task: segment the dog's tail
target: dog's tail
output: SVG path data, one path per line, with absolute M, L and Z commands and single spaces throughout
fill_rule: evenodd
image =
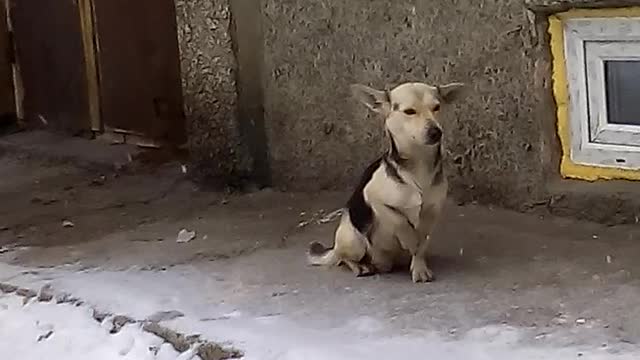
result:
M 336 266 L 339 262 L 339 258 L 334 248 L 327 248 L 319 242 L 314 242 L 310 244 L 308 255 L 308 261 L 310 265 L 317 266 Z

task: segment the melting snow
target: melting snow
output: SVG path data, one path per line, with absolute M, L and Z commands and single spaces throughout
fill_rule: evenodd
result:
M 0 359 L 39 360 L 43 359 L 60 360 L 112 360 L 116 359 L 129 360 L 165 360 L 182 359 L 173 347 L 154 335 L 142 331 L 138 324 L 125 325 L 117 334 L 110 334 L 110 328 L 93 319 L 92 310 L 85 306 L 76 306 L 69 304 L 57 304 L 53 302 L 41 302 L 33 301 L 23 304 L 23 298 L 16 295 L 0 294 Z

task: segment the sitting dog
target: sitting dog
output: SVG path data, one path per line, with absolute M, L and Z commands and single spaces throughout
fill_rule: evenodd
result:
M 437 119 L 441 107 L 450 103 L 459 97 L 464 88 L 464 84 L 456 83 L 435 87 L 422 83 L 404 83 L 389 91 L 379 91 L 363 85 L 352 85 L 351 89 L 357 99 L 369 108 L 385 117 L 384 130 L 389 141 L 388 152 L 368 166 L 353 194 L 348 201 L 335 234 L 334 247 L 328 248 L 317 242 L 311 244 L 308 254 L 310 265 L 333 266 L 345 264 L 358 276 L 388 272 L 401 263 L 408 264 L 410 258 L 410 269 L 413 282 L 428 282 L 435 279 L 427 264 L 427 252 L 430 235 L 439 216 L 447 195 L 448 184 L 443 169 L 442 128 Z

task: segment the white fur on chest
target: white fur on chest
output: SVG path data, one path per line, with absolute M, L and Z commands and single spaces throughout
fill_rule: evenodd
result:
M 419 226 L 425 210 L 429 211 L 432 207 L 440 208 L 446 197 L 447 189 L 447 185 L 446 178 L 436 185 L 432 185 L 433 181 L 433 174 L 426 171 L 420 171 L 421 176 L 415 176 L 414 173 L 404 170 L 400 170 L 400 175 L 404 181 L 400 182 L 388 176 L 383 166 L 375 171 L 370 181 L 364 189 L 364 196 L 366 201 L 375 209 L 379 206 L 390 206 L 402 212 L 413 225 Z

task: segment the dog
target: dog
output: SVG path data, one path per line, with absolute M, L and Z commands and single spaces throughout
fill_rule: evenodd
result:
M 432 86 L 424 83 L 410 82 L 399 85 L 390 91 L 382 91 L 358 84 L 351 86 L 352 94 L 369 109 L 384 116 L 384 130 L 388 143 L 388 150 L 366 168 L 358 185 L 346 205 L 335 233 L 334 247 L 328 248 L 318 242 L 312 242 L 308 252 L 308 261 L 313 266 L 329 266 L 346 265 L 358 276 L 390 272 L 401 263 L 409 266 L 413 282 L 429 282 L 434 280 L 434 275 L 427 263 L 427 253 L 431 234 L 440 215 L 447 196 L 448 185 L 443 166 L 443 130 L 437 119 L 441 108 L 459 99 L 466 85 L 460 83 L 452 83 L 441 86 Z

